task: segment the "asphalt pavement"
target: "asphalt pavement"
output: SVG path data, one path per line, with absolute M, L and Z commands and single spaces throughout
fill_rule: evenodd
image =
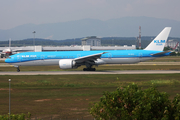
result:
M 180 70 L 125 70 L 121 71 L 27 71 L 23 72 L 25 71 L 21 72 L 0 72 L 0 75 L 71 75 L 86 74 L 169 74 L 180 73 Z

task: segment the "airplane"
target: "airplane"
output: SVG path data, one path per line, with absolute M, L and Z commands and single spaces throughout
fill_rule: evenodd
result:
M 18 52 L 19 51 L 23 51 L 20 49 L 12 49 L 11 46 L 11 37 L 9 40 L 9 47 L 5 47 L 5 49 L 2 49 L 2 53 L 1 51 L 0 54 L 1 58 L 5 57 L 5 58 L 9 57 L 9 56 L 14 54 Z
M 11 37 L 9 40 L 9 48 L 5 48 L 7 49 L 2 50 L 2 52 L 0 52 L 0 54 L 1 58 L 5 57 L 5 58 L 11 55 L 12 55 L 11 42 Z
M 20 53 L 18 52 L 23 52 L 34 51 L 34 47 L 29 46 L 27 47 L 11 47 L 11 37 L 9 40 L 9 47 L 0 47 L 0 52 L 1 50 L 0 55 L 1 59 L 2 58 L 6 57 L 4 58 L 7 58 L 12 55 L 15 54 Z
M 11 55 L 12 55 L 12 51 L 11 48 L 6 48 L 8 49 L 4 49 L 1 53 L 0 51 L 1 58 L 5 57 L 5 58 Z
M 168 37 L 171 30 L 171 27 L 165 27 L 159 34 L 145 49 L 141 50 L 111 50 L 91 51 L 63 51 L 57 52 L 59 51 L 45 52 L 26 52 L 13 55 L 6 59 L 5 62 L 10 64 L 17 68 L 17 72 L 20 72 L 19 66 L 30 66 L 51 65 L 59 65 L 60 69 L 72 69 L 80 67 L 81 65 L 85 65 L 87 67 L 82 70 L 87 71 L 95 71 L 96 69 L 91 67 L 95 65 L 110 64 L 130 64 L 152 60 L 159 57 L 170 55 L 171 51 L 163 51 L 166 42 Z

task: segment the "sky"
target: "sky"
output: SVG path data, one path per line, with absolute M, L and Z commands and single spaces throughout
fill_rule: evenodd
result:
M 143 16 L 159 18 L 163 18 L 175 20 L 180 22 L 180 0 L 0 0 L 0 29 L 4 30 L 13 28 L 17 26 L 30 23 L 35 24 L 55 23 L 71 21 L 89 18 L 101 20 L 105 21 L 106 20 L 120 18 L 130 16 Z

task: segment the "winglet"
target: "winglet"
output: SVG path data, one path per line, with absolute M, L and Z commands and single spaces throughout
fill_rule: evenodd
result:
M 172 27 L 166 27 L 160 32 L 162 33 L 158 33 L 160 34 L 147 46 L 144 50 L 150 50 L 163 51 L 165 44 L 167 41 L 167 39 L 169 35 L 171 28 Z

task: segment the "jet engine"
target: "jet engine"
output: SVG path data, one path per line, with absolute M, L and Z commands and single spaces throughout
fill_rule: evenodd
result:
M 101 59 L 97 59 L 95 62 L 96 65 L 100 65 L 105 64 L 105 63 L 106 62 Z
M 59 60 L 59 65 L 60 69 L 67 69 L 78 68 L 75 66 L 76 62 L 70 59 L 62 59 L 64 60 Z

